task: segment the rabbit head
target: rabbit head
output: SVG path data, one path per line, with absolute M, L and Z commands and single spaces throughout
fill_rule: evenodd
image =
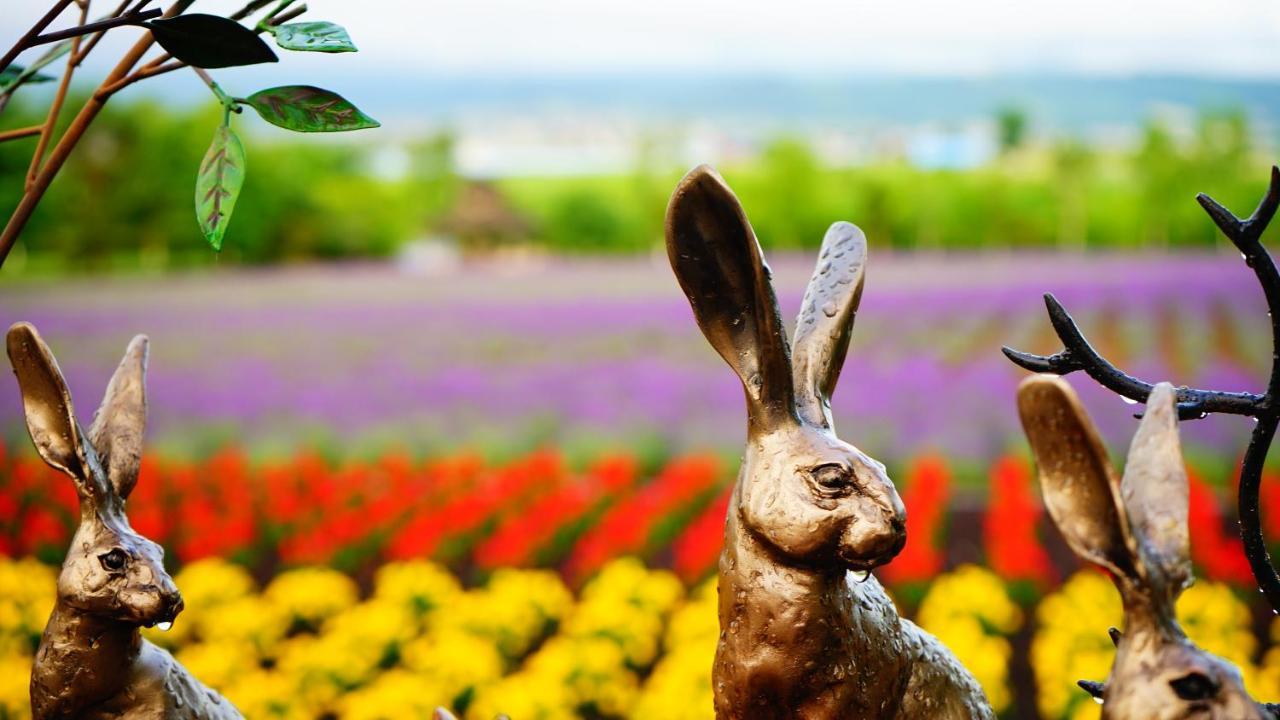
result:
M 719 175 L 707 166 L 696 167 L 678 184 L 665 217 L 668 257 L 703 334 L 740 378 L 747 400 L 748 440 L 733 509 L 746 530 L 795 564 L 868 570 L 892 559 L 905 544 L 905 509 L 882 464 L 835 436 L 829 403 L 848 349 L 849 335 L 862 292 L 866 255 L 866 240 L 859 228 L 844 222 L 833 224 L 826 234 L 815 274 L 806 291 L 796 329 L 792 358 L 768 270 L 755 235 L 737 198 Z
M 78 422 L 66 382 L 50 350 L 32 325 L 18 322 L 7 333 L 7 350 L 20 386 L 29 433 L 39 454 L 51 467 L 69 476 L 76 486 L 80 508 L 80 520 L 58 580 L 58 602 L 87 614 L 133 625 L 153 625 L 172 621 L 183 607 L 181 596 L 163 564 L 162 547 L 136 533 L 130 526 L 123 507 L 138 478 L 146 414 L 144 385 L 148 348 L 146 336 L 135 336 L 110 382 L 103 401 L 87 434 Z
M 1122 478 L 1117 478 L 1095 427 L 1068 382 L 1055 375 L 1037 375 L 1024 380 L 1017 391 L 1020 417 L 1037 462 L 1046 507 L 1070 547 L 1081 558 L 1109 572 L 1120 593 L 1124 610 L 1124 632 L 1116 638 L 1117 650 L 1111 674 L 1102 692 L 1104 718 L 1123 720 L 1165 720 L 1197 718 L 1244 720 L 1269 717 L 1246 693 L 1237 668 L 1192 644 L 1177 623 L 1174 606 L 1179 595 L 1193 581 L 1188 532 L 1189 487 L 1179 441 L 1174 389 L 1167 382 L 1156 385 L 1148 397 L 1143 417 L 1131 445 Z

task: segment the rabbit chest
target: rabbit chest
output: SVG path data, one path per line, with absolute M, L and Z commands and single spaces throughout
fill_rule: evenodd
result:
M 846 578 L 846 573 L 819 574 L 758 562 L 731 547 L 722 559 L 720 595 L 721 633 L 713 674 L 718 718 L 884 718 L 897 716 L 911 676 L 911 653 L 907 653 L 900 620 L 890 599 L 873 577 L 860 584 Z
M 242 716 L 229 702 L 194 678 L 164 650 L 144 641 L 131 665 L 127 680 L 114 695 L 104 701 L 87 707 L 75 716 L 86 720 L 241 720 Z

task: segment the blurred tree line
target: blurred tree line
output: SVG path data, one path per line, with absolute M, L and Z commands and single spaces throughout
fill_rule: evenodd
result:
M 10 259 L 33 269 L 161 268 L 227 262 L 261 264 L 293 260 L 386 256 L 414 233 L 418 213 L 433 209 L 429 197 L 442 195 L 436 181 L 417 186 L 412 179 L 387 183 L 372 172 L 372 148 L 361 144 L 312 138 L 279 140 L 280 135 L 265 136 L 250 157 L 245 191 L 240 197 L 224 249 L 219 257 L 201 245 L 193 208 L 192 183 L 209 139 L 222 114 L 206 106 L 176 111 L 147 100 L 116 106 L 102 115 L 53 184 Z M 33 140 L 0 143 L 0 205 L 8 209 L 18 202 Z M 20 126 L 37 122 L 36 106 L 11 105 L 5 112 L 6 125 Z M 449 153 L 449 148 L 426 142 L 412 149 L 415 154 Z M 414 164 L 435 173 L 430 157 Z
M 1211 246 L 1220 241 L 1193 197 L 1206 191 L 1240 214 L 1251 211 L 1265 185 L 1268 161 L 1251 143 L 1254 134 L 1241 112 L 1212 112 L 1201 115 L 1191 132 L 1176 133 L 1160 122 L 1150 122 L 1129 151 L 1100 150 L 1072 139 L 1031 143 L 1025 117 L 1006 107 L 992 121 L 999 154 L 987 165 L 969 170 L 924 170 L 899 159 L 853 168 L 830 168 L 801 140 L 783 137 L 769 143 L 751 163 L 720 168 L 740 195 L 764 244 L 780 248 L 813 247 L 833 219 L 850 219 L 863 227 L 876 243 L 903 249 L 985 249 L 1018 248 L 1123 249 Z M 378 173 L 378 146 L 348 143 L 256 141 L 248 178 L 221 257 L 209 253 L 193 220 L 190 181 L 218 117 L 205 107 L 180 112 L 137 101 L 106 112 L 58 179 L 24 235 L 24 264 L 29 270 L 125 267 L 164 268 L 227 262 L 262 264 L 309 259 L 386 257 L 410 240 L 428 235 L 450 211 L 465 182 L 456 176 L 448 135 L 427 138 L 410 146 L 405 172 Z M 529 219 L 529 237 L 514 239 L 563 252 L 645 252 L 660 242 L 666 198 L 683 170 L 658 161 L 654 149 L 642 143 L 631 173 L 599 177 L 509 178 L 494 185 L 514 210 Z M 0 205 L 16 203 L 30 150 L 17 141 L 0 144 Z M 6 126 L 35 123 L 33 110 L 17 106 L 6 111 Z

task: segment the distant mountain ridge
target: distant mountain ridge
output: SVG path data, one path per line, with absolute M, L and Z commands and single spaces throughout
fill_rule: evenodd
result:
M 648 126 L 706 121 L 752 135 L 782 131 L 841 130 L 928 125 L 945 129 L 990 120 L 999 109 L 1011 107 L 1025 111 L 1035 132 L 1086 134 L 1137 127 L 1153 116 L 1212 110 L 1239 110 L 1248 114 L 1257 131 L 1270 138 L 1280 137 L 1280 79 L 1224 78 L 1170 75 L 1108 76 L 1034 74 L 979 77 L 718 75 L 630 74 L 588 76 L 450 76 L 408 73 L 364 73 L 347 69 L 312 79 L 315 83 L 340 89 L 385 124 L 474 127 L 478 124 L 549 121 L 571 127 L 576 116 L 592 123 L 604 118 Z M 208 97 L 203 87 L 187 78 L 160 77 L 139 90 L 169 102 L 205 102 Z M 300 81 L 282 68 L 255 67 L 254 85 Z
M 1054 132 L 1086 133 L 1099 128 L 1136 125 L 1159 113 L 1172 110 L 1239 109 L 1261 126 L 1274 127 L 1280 122 L 1280 80 L 1164 76 L 1096 77 L 1060 75 L 998 76 L 975 78 L 886 77 L 803 78 L 758 76 L 685 77 L 632 75 L 613 77 L 470 77 L 366 78 L 360 81 L 363 102 L 384 107 L 384 113 L 407 114 L 436 124 L 509 111 L 528 115 L 565 114 L 615 115 L 643 122 L 733 121 L 768 126 L 809 126 L 958 125 L 989 118 L 1001 108 L 1012 107 L 1024 110 L 1036 127 Z

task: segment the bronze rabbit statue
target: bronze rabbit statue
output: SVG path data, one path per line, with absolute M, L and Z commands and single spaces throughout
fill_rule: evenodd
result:
M 1124 615 L 1123 633 L 1112 632 L 1117 650 L 1110 676 L 1102 687 L 1086 682 L 1080 683 L 1102 702 L 1102 717 L 1107 720 L 1164 720 L 1199 718 L 1229 720 L 1273 720 L 1272 710 L 1255 702 L 1247 695 L 1237 668 L 1191 643 L 1176 621 L 1175 604 L 1179 595 L 1193 581 L 1188 531 L 1189 487 L 1179 440 L 1174 388 L 1167 382 L 1155 385 L 1147 400 L 1143 417 L 1132 441 L 1122 477 L 1117 478 L 1095 426 L 1069 384 L 1057 375 L 1034 375 L 1022 381 L 1017 393 L 1019 415 L 1037 463 L 1046 508 L 1071 549 L 1081 558 L 1109 572 L 1121 596 Z
M 192 677 L 170 654 L 141 638 L 139 627 L 171 624 L 184 607 L 181 595 L 164 568 L 162 548 L 132 530 L 125 514 L 125 502 L 138 479 L 146 415 L 145 382 L 148 342 L 145 336 L 134 337 L 108 387 L 103 401 L 87 434 L 78 422 L 67 385 L 50 350 L 32 325 L 18 322 L 7 331 L 7 350 L 20 386 L 29 433 L 38 452 L 50 466 L 72 477 L 79 497 L 80 521 L 58 579 L 56 602 L 35 658 L 30 685 L 33 720 L 126 718 L 136 720 L 228 720 L 242 717 L 228 701 Z
M 905 543 L 905 509 L 882 464 L 835 436 L 829 402 L 842 367 L 863 285 L 867 243 L 860 229 L 848 223 L 835 223 L 828 231 L 798 319 L 792 357 L 765 261 L 754 233 L 735 195 L 715 171 L 702 165 L 689 172 L 673 192 L 665 221 L 669 260 L 705 337 L 742 380 L 747 402 L 748 436 L 740 472 L 731 498 L 719 568 L 719 619 L 721 632 L 713 672 L 716 717 L 720 720 L 786 718 L 901 718 L 942 720 L 995 717 L 977 681 L 937 639 L 902 617 L 870 571 L 894 558 Z

